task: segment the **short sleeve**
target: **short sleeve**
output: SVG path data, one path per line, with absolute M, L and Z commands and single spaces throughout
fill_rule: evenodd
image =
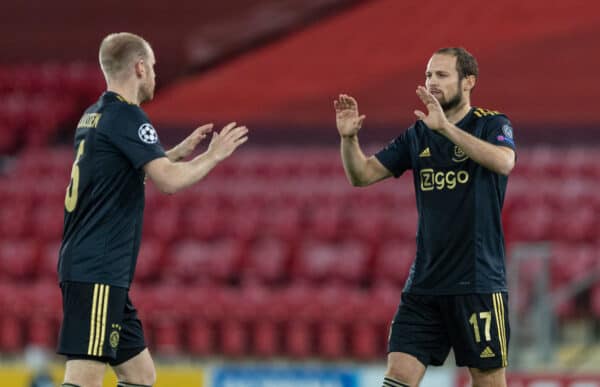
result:
M 408 131 L 393 140 L 386 146 L 376 153 L 375 156 L 381 164 L 385 166 L 395 177 L 399 177 L 405 171 L 412 168 L 410 153 L 410 149 L 407 137 Z
M 508 147 L 515 150 L 514 130 L 511 123 L 507 117 L 501 115 L 495 116 L 486 124 L 486 141 L 496 145 Z
M 165 151 L 160 143 L 157 133 L 145 114 L 137 106 L 123 105 L 116 113 L 112 121 L 109 125 L 108 135 L 110 140 L 130 161 L 135 169 L 139 169 L 149 162 L 157 158 L 166 157 Z

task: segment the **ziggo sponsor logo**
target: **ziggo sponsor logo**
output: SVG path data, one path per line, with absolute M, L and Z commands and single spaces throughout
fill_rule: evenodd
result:
M 420 187 L 422 191 L 444 190 L 445 189 L 452 190 L 456 188 L 457 184 L 466 184 L 469 180 L 470 177 L 467 171 L 463 170 L 442 172 L 444 171 L 436 171 L 430 168 L 420 170 Z

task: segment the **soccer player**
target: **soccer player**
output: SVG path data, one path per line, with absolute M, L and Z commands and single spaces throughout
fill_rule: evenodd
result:
M 155 381 L 155 367 L 144 340 L 142 326 L 128 293 L 135 269 L 140 244 L 144 201 L 145 175 L 164 193 L 174 193 L 197 182 L 247 140 L 247 128 L 230 122 L 220 133 L 213 132 L 208 150 L 189 161 L 182 161 L 212 129 L 212 124 L 200 126 L 179 145 L 165 152 L 160 144 L 157 133 L 139 105 L 153 98 L 155 83 L 155 57 L 149 42 L 132 33 L 117 33 L 106 36 L 99 48 L 99 61 L 107 83 L 107 90 L 96 103 L 87 109 L 79 122 L 75 135 L 75 159 L 65 199 L 65 216 L 63 237 L 58 265 L 58 271 L 63 300 L 63 318 L 57 352 L 67 356 L 64 386 L 102 387 L 106 364 L 111 365 L 118 378 L 120 387 L 151 386 Z
M 417 121 L 402 134 L 373 156 L 366 157 L 360 148 L 357 134 L 366 116 L 359 114 L 356 99 L 343 94 L 334 102 L 338 130 L 341 137 L 341 155 L 347 177 L 354 186 L 366 186 L 392 176 L 398 177 L 408 169 L 412 169 L 418 213 L 417 253 L 402 294 L 400 305 L 392 321 L 388 347 L 388 366 L 383 385 L 387 387 L 418 386 L 428 365 L 442 365 L 453 347 L 457 365 L 469 367 L 474 387 L 506 386 L 505 372 L 509 334 L 504 256 L 504 241 L 501 220 L 501 213 L 508 177 L 515 164 L 515 147 L 511 123 L 506 116 L 495 111 L 471 106 L 470 97 L 478 76 L 478 66 L 474 57 L 462 48 L 443 48 L 434 53 L 427 64 L 425 87 L 417 86 L 416 93 L 427 108 L 428 113 L 416 110 Z

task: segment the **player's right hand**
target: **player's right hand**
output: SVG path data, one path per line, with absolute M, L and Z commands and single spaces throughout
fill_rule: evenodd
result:
M 343 137 L 351 137 L 356 135 L 360 129 L 366 116 L 364 115 L 359 115 L 357 102 L 353 97 L 344 94 L 340 94 L 337 100 L 334 101 L 334 105 L 336 112 L 336 123 L 339 134 Z
M 247 138 L 248 129 L 244 126 L 237 127 L 235 122 L 231 122 L 222 129 L 220 133 L 214 132 L 210 143 L 207 152 L 219 162 L 230 156 L 236 148 L 247 141 L 248 137 Z

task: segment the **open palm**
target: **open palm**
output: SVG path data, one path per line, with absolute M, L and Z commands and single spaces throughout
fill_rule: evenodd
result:
M 334 101 L 334 105 L 336 113 L 336 123 L 339 134 L 343 137 L 350 137 L 356 135 L 360 129 L 365 118 L 365 115 L 359 115 L 357 102 L 353 97 L 344 94 L 340 94 L 337 100 Z

